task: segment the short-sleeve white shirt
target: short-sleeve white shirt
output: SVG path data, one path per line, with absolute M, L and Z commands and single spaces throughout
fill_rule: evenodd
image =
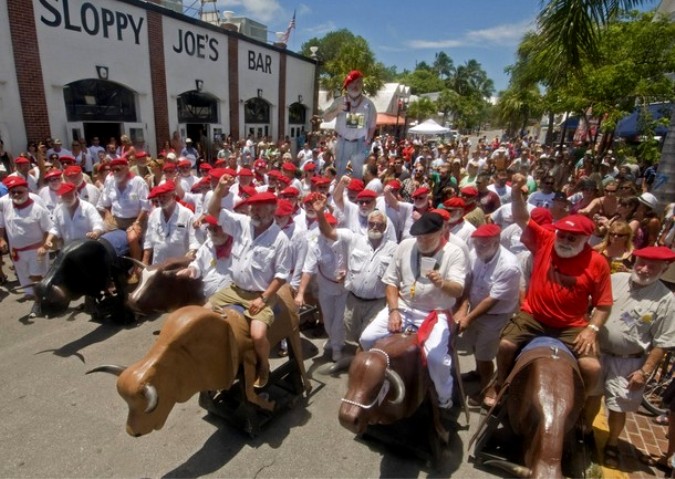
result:
M 65 245 L 66 245 L 77 239 L 86 239 L 86 233 L 97 231 L 104 231 L 105 229 L 102 218 L 96 208 L 91 204 L 83 200 L 79 200 L 79 204 L 72 217 L 67 206 L 61 203 L 55 209 L 52 216 L 53 220 L 53 227 L 49 233 L 63 239 Z
M 499 250 L 491 260 L 486 263 L 479 259 L 474 251 L 470 251 L 471 276 L 472 280 L 469 295 L 470 305 L 474 308 L 488 296 L 499 301 L 489 310 L 488 314 L 506 314 L 513 313 L 519 304 L 519 291 L 521 274 L 518 259 L 501 245 Z

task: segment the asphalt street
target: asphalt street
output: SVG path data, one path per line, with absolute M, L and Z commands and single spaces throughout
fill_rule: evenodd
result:
M 70 478 L 77 477 L 376 477 L 492 477 L 489 473 L 476 469 L 468 460 L 466 445 L 478 422 L 478 413 L 472 413 L 468 430 L 463 414 L 458 420 L 461 428 L 451 431 L 451 441 L 437 470 L 405 450 L 395 450 L 375 441 L 362 441 L 338 423 L 339 400 L 346 391 L 347 374 L 336 377 L 319 375 L 316 369 L 327 361 L 318 352 L 324 340 L 308 331 L 303 336 L 303 348 L 307 354 L 306 367 L 311 371 L 314 390 L 309 398 L 279 416 L 256 438 L 252 439 L 224 421 L 209 414 L 198 405 L 197 396 L 175 407 L 163 429 L 143 437 L 133 438 L 125 432 L 127 405 L 116 392 L 115 377 L 105 374 L 84 375 L 86 371 L 98 365 L 112 363 L 127 365 L 142 357 L 155 339 L 165 317 L 144 321 L 129 327 L 92 322 L 86 314 L 75 309 L 58 318 L 28 318 L 30 303 L 17 303 L 20 295 L 1 288 L 0 381 L 3 393 L 0 397 L 0 427 L 0 477 Z M 464 356 L 460 362 L 469 365 L 472 361 Z

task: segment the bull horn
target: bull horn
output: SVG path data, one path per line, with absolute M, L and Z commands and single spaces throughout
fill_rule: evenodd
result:
M 33 287 L 39 284 L 41 282 L 33 282 L 31 283 L 26 285 L 22 285 L 12 288 L 10 291 L 14 293 L 17 292 L 19 292 L 26 289 L 27 288 Z
M 501 460 L 495 459 L 493 460 L 489 460 L 483 461 L 483 465 L 488 466 L 492 466 L 496 468 L 500 469 L 516 477 L 523 478 L 530 478 L 532 471 L 528 468 L 506 460 Z
M 394 406 L 398 405 L 402 403 L 405 397 L 406 391 L 405 385 L 399 374 L 393 370 L 388 367 L 385 371 L 385 379 L 389 380 L 390 384 L 394 391 L 395 395 L 393 399 L 389 400 L 389 403 Z
M 145 384 L 143 391 L 144 395 L 148 402 L 148 404 L 145 410 L 145 413 L 149 413 L 153 412 L 156 408 L 158 403 L 158 395 L 155 387 L 149 384 Z
M 89 374 L 97 372 L 103 372 L 112 374 L 118 376 L 127 368 L 122 366 L 116 365 L 102 365 L 90 370 L 85 373 Z
M 126 259 L 130 261 L 138 267 L 142 269 L 144 269 L 148 266 L 142 262 L 134 258 L 126 256 L 122 256 L 123 259 Z

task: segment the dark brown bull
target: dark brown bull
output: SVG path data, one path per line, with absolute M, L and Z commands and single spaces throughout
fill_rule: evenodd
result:
M 539 346 L 531 344 L 518 358 L 503 390 L 508 417 L 508 423 L 515 434 L 523 439 L 524 451 L 523 466 L 506 461 L 496 460 L 486 460 L 483 464 L 499 467 L 518 477 L 547 478 L 562 477 L 561 462 L 566 435 L 573 430 L 580 416 L 584 402 L 584 393 L 583 382 L 575 358 L 559 343 L 543 343 Z M 472 440 L 481 433 L 482 426 Z
M 379 340 L 371 350 L 357 354 L 352 363 L 349 370 L 348 390 L 342 401 L 339 413 L 339 418 L 341 425 L 358 435 L 363 434 L 368 425 L 390 424 L 413 415 L 428 396 L 433 388 L 427 369 L 422 363 L 417 342 L 417 334 L 396 334 Z M 434 407 L 434 426 L 442 442 L 447 443 L 449 434 L 441 424 L 438 408 Z
M 204 391 L 226 390 L 232 386 L 240 366 L 243 366 L 246 397 L 248 401 L 268 410 L 274 409 L 274 403 L 257 395 L 253 389 L 256 367 L 256 357 L 249 331 L 249 325 L 243 315 L 233 309 L 226 308 L 223 316 L 199 306 L 185 306 L 168 316 L 157 340 L 144 357 L 127 368 L 113 365 L 98 367 L 88 372 L 108 372 L 118 376 L 117 391 L 127 403 L 129 410 L 126 430 L 131 435 L 137 437 L 162 428 L 175 403 L 186 401 L 195 394 Z M 272 346 L 287 336 L 303 379 L 306 393 L 311 392 L 311 385 L 305 372 L 299 334 L 299 319 L 288 285 L 284 285 L 278 292 L 282 309 L 268 331 L 268 338 Z

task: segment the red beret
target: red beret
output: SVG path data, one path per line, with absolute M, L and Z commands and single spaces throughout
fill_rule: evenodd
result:
M 267 162 L 265 160 L 261 159 L 257 159 L 253 164 L 254 168 L 263 168 L 267 166 Z
M 166 193 L 175 192 L 175 184 L 171 181 L 166 182 L 153 188 L 147 198 L 152 199 Z
M 72 192 L 76 190 L 76 186 L 72 183 L 70 183 L 64 182 L 59 188 L 56 192 L 57 195 L 63 195 Z
M 226 174 L 232 177 L 236 177 L 237 173 L 233 168 L 225 167 L 227 168 L 223 168 L 224 172 L 223 174 Z
M 554 227 L 558 230 L 579 234 L 587 235 L 591 235 L 595 229 L 595 225 L 594 222 L 584 215 L 578 214 L 573 215 L 569 215 L 554 223 Z
M 147 158 L 148 156 L 147 152 L 142 150 L 136 152 L 135 157 L 137 159 Z
M 478 227 L 471 235 L 471 237 L 476 238 L 483 238 L 496 237 L 500 235 L 502 229 L 498 225 L 494 224 L 485 224 Z
M 331 183 L 331 179 L 327 177 L 321 176 L 313 176 L 310 181 L 316 186 L 321 186 L 328 185 Z
M 210 170 L 208 174 L 210 178 L 219 179 L 226 173 L 225 168 L 214 168 Z
M 660 261 L 671 262 L 675 261 L 675 252 L 669 248 L 664 246 L 652 246 L 633 251 L 633 256 L 650 260 Z
M 110 166 L 112 167 L 117 166 L 128 166 L 128 162 L 127 158 L 119 157 L 114 159 L 110 162 Z
M 165 163 L 162 168 L 164 172 L 165 171 L 175 171 L 176 167 L 176 164 L 174 163 Z
M 13 188 L 18 187 L 28 187 L 28 183 L 24 178 L 17 176 L 8 176 L 3 180 L 3 184 L 10 190 Z
M 452 218 L 451 217 L 448 211 L 444 209 L 433 209 L 429 212 L 435 213 L 442 217 L 444 221 L 448 221 Z
M 280 195 L 285 196 L 297 197 L 301 194 L 297 188 L 291 186 L 284 189 L 280 192 Z
M 291 184 L 291 179 L 283 175 L 279 175 L 277 178 L 277 180 L 287 186 Z
M 240 186 L 239 189 L 239 196 L 242 196 L 242 192 L 247 198 L 253 196 L 258 193 L 257 192 L 256 188 L 253 186 Z
M 209 177 L 203 177 L 191 187 L 191 192 L 197 192 L 200 188 L 210 187 L 210 181 Z
M 363 190 L 357 194 L 356 198 L 359 199 L 373 199 L 377 198 L 377 193 L 373 190 L 367 189 Z
M 64 175 L 67 176 L 76 176 L 82 173 L 82 169 L 80 166 L 76 165 L 71 165 L 67 167 L 66 167 L 64 171 Z
M 360 192 L 361 191 L 365 188 L 365 186 L 362 180 L 355 178 L 350 181 L 350 182 L 347 187 L 348 190 Z
M 303 171 L 307 172 L 310 171 L 314 171 L 316 168 L 316 164 L 313 162 L 309 162 L 305 164 L 303 168 Z
M 466 208 L 466 204 L 464 200 L 462 198 L 458 197 L 453 197 L 443 202 L 443 206 L 447 209 L 464 209 Z
M 293 206 L 291 202 L 285 199 L 280 199 L 277 204 L 277 208 L 275 212 L 275 216 L 289 216 L 293 214 Z
M 184 158 L 180 158 L 177 164 L 177 165 L 179 168 L 184 167 L 191 167 L 192 164 L 191 164 L 190 160 Z
M 68 155 L 62 155 L 64 156 L 60 156 L 59 160 L 62 164 L 69 163 L 67 164 L 72 164 L 76 163 L 76 159 L 72 156 Z
M 338 225 L 337 224 L 337 220 L 332 214 L 327 212 L 324 216 L 325 216 L 326 221 L 332 226 Z
M 398 180 L 391 180 L 386 183 L 386 186 L 390 186 L 392 189 L 396 190 L 400 190 L 400 189 L 402 186 L 401 182 Z
M 273 193 L 267 192 L 261 192 L 263 193 L 258 193 L 252 196 L 246 200 L 247 204 L 271 204 L 276 205 L 277 201 L 277 197 Z
M 343 88 L 347 88 L 352 82 L 360 78 L 363 78 L 363 74 L 360 71 L 356 70 L 352 70 L 345 78 L 343 84 Z
M 219 159 L 215 162 L 215 167 L 219 167 L 224 165 L 227 164 L 227 160 L 223 158 Z
M 530 211 L 530 216 L 533 221 L 539 225 L 542 226 L 553 223 L 553 218 L 551 213 L 548 208 L 538 207 Z
M 60 170 L 51 170 L 44 174 L 44 179 L 48 180 L 54 178 L 61 178 L 62 176 L 62 171 Z
M 248 168 L 241 168 L 237 174 L 240 177 L 253 177 L 254 175 L 252 171 Z
M 293 163 L 289 162 L 284 162 L 282 165 L 282 170 L 295 173 L 296 171 L 296 167 Z
M 272 178 L 277 179 L 282 176 L 281 172 L 278 170 L 271 170 L 268 174 L 269 177 Z
M 200 170 L 204 171 L 208 171 L 212 169 L 213 167 L 208 163 L 201 163 L 199 167 Z
M 460 193 L 465 196 L 471 197 L 475 197 L 478 196 L 478 191 L 475 187 L 471 186 L 467 186 L 460 189 Z
M 321 194 L 317 192 L 313 193 L 311 193 L 307 195 L 303 198 L 303 202 L 304 204 L 311 203 L 319 198 L 320 198 Z
M 14 161 L 14 162 L 16 165 L 25 164 L 30 164 L 30 160 L 27 158 L 22 156 L 18 156 Z
M 418 188 L 413 192 L 412 197 L 415 198 L 421 196 L 427 195 L 430 193 L 430 189 L 427 187 L 423 186 Z
M 207 215 L 203 218 L 203 222 L 209 225 L 214 226 L 218 226 L 218 219 L 211 215 Z

